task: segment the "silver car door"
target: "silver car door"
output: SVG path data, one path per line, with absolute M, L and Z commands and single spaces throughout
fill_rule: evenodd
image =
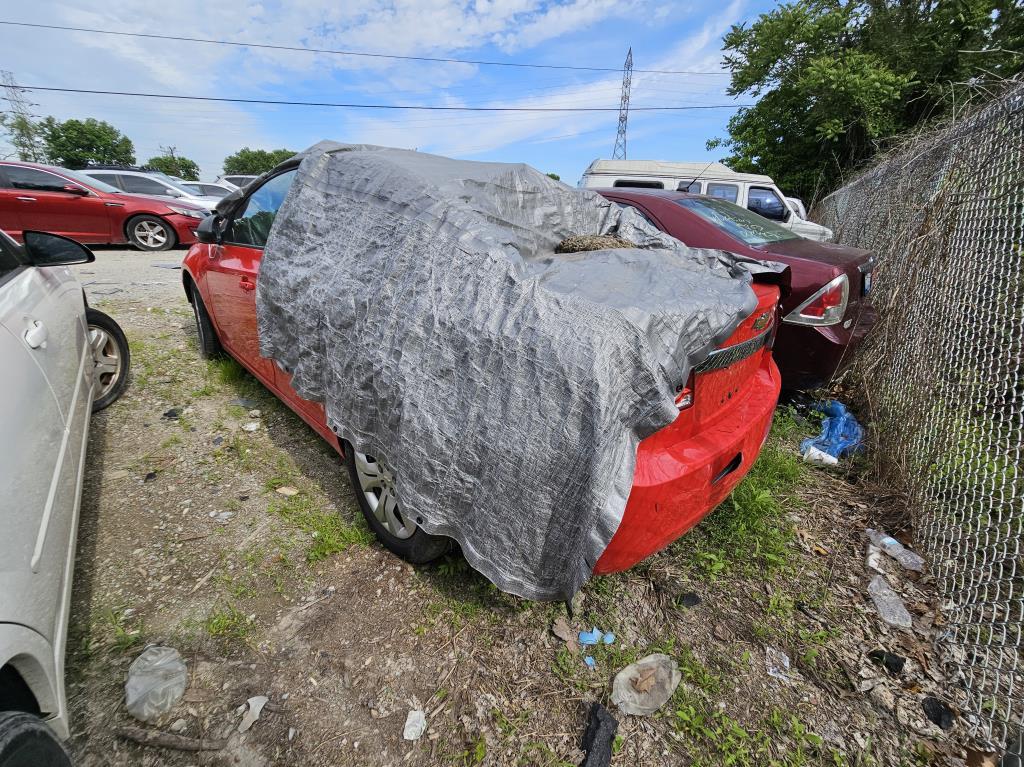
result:
M 67 607 L 67 578 L 73 555 L 85 449 L 92 394 L 93 366 L 81 288 L 65 267 L 46 268 L 23 267 L 10 274 L 0 287 L 0 342 L 3 358 L 12 374 L 5 377 L 0 415 L 5 438 L 0 445 L 0 469 L 6 476 L 1 486 L 9 490 L 0 498 L 6 534 L 0 542 L 1 570 L 4 583 L 0 591 L 0 620 L 12 620 L 29 626 L 53 641 L 63 641 L 62 625 Z M 20 600 L 23 604 L 9 605 L 6 600 Z

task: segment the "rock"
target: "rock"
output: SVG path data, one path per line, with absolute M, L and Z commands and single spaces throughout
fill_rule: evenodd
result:
M 252 422 L 248 422 L 243 425 L 242 429 L 247 432 L 253 432 L 257 431 L 260 427 L 259 422 L 253 421 Z
M 224 438 L 221 436 L 216 436 L 212 441 L 213 446 L 218 446 L 224 443 Z
M 250 729 L 254 723 L 258 720 L 264 707 L 269 700 L 267 696 L 262 695 L 249 698 L 247 702 L 248 708 L 238 727 L 238 732 L 243 733 Z
M 154 481 L 157 477 L 157 472 L 153 471 L 149 471 L 144 477 L 144 482 L 149 482 Z
M 296 734 L 297 730 L 293 727 L 289 727 L 287 736 L 289 743 L 293 740 Z
M 184 731 L 187 727 L 187 723 L 185 719 L 179 718 L 172 723 L 169 728 L 172 732 L 179 733 Z
M 896 705 L 896 701 L 895 696 L 892 691 L 888 689 L 887 684 L 876 684 L 869 692 L 869 697 L 876 706 L 886 711 L 890 712 L 894 710 Z
M 890 652 L 880 649 L 876 649 L 868 652 L 868 657 L 873 661 L 882 665 L 890 674 L 895 675 L 902 673 L 906 662 L 906 658 Z
M 418 710 L 409 710 L 403 732 L 403 739 L 413 741 L 417 740 L 425 733 L 427 726 L 427 722 L 425 712 Z
M 300 492 L 298 489 L 292 486 L 282 486 L 277 488 L 275 492 L 283 496 L 287 497 L 291 497 L 296 495 Z
M 258 409 L 251 409 L 248 414 L 250 418 L 257 419 L 261 417 L 261 411 Z
M 644 716 L 657 712 L 671 697 L 681 680 L 681 674 L 674 660 L 665 654 L 657 653 L 647 656 L 621 670 L 614 678 L 611 700 L 623 713 Z
M 161 415 L 163 419 L 171 420 L 175 420 L 179 419 L 182 413 L 181 408 L 170 408 Z
M 692 608 L 700 604 L 701 598 L 694 592 L 685 592 L 678 595 L 675 600 L 675 604 L 680 607 L 688 608 Z
M 188 681 L 187 666 L 176 649 L 162 646 L 150 646 L 143 651 L 129 667 L 125 690 L 126 707 L 131 715 L 140 720 L 147 722 L 171 710 L 180 700 L 184 693 Z
M 224 511 L 215 514 L 215 520 L 219 522 L 226 522 L 234 516 L 234 512 L 228 511 Z

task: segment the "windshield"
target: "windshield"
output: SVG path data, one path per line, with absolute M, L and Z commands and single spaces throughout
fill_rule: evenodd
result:
M 759 215 L 728 201 L 707 197 L 680 198 L 674 202 L 693 212 L 735 238 L 749 245 L 755 246 L 784 240 L 795 239 L 798 235 Z
M 59 169 L 61 174 L 74 180 L 85 186 L 107 193 L 118 194 L 122 193 L 121 190 L 101 180 L 64 168 Z
M 178 182 L 170 176 L 161 172 L 155 171 L 146 171 L 146 175 L 148 175 L 159 179 L 176 190 L 181 192 L 186 195 L 193 196 L 195 193 L 185 188 Z

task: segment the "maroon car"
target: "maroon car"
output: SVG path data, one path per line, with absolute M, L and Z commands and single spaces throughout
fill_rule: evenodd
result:
M 782 302 L 783 323 L 779 328 L 773 354 L 782 374 L 783 386 L 788 389 L 812 388 L 826 383 L 851 360 L 853 351 L 874 322 L 874 312 L 864 298 L 870 291 L 874 259 L 869 251 L 828 243 L 808 240 L 748 210 L 722 199 L 673 191 L 614 188 L 595 191 L 620 204 L 632 206 L 663 231 L 692 247 L 715 248 L 759 259 L 782 262 L 791 267 L 791 293 Z
M 85 244 L 112 244 L 129 242 L 141 250 L 158 251 L 195 242 L 195 229 L 209 211 L 186 202 L 125 193 L 103 182 L 67 169 L 37 164 L 3 161 L 0 165 L 0 228 L 19 241 L 23 230 L 46 231 L 64 236 Z

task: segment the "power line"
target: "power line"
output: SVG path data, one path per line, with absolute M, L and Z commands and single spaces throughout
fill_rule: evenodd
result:
M 318 102 L 183 95 L 37 86 L 20 86 L 25 90 L 101 95 L 107 95 L 195 101 L 288 106 L 326 107 L 378 110 L 455 111 L 468 112 L 531 112 L 535 113 L 556 112 L 619 112 L 619 107 L 502 107 L 368 104 L 332 102 Z M 752 106 L 747 104 L 718 104 L 713 105 L 653 106 L 634 107 L 632 111 L 683 111 L 713 109 L 732 109 Z
M 601 72 L 621 72 L 617 68 L 530 63 L 504 62 L 497 61 L 387 54 L 366 52 L 256 43 L 249 42 L 117 31 L 91 28 L 31 23 L 0 20 L 0 25 L 87 33 L 183 42 L 190 42 L 230 46 L 360 57 L 441 63 L 449 63 L 518 68 L 567 70 Z M 633 71 L 654 74 L 729 76 L 727 72 L 672 70 L 654 70 L 638 69 Z

